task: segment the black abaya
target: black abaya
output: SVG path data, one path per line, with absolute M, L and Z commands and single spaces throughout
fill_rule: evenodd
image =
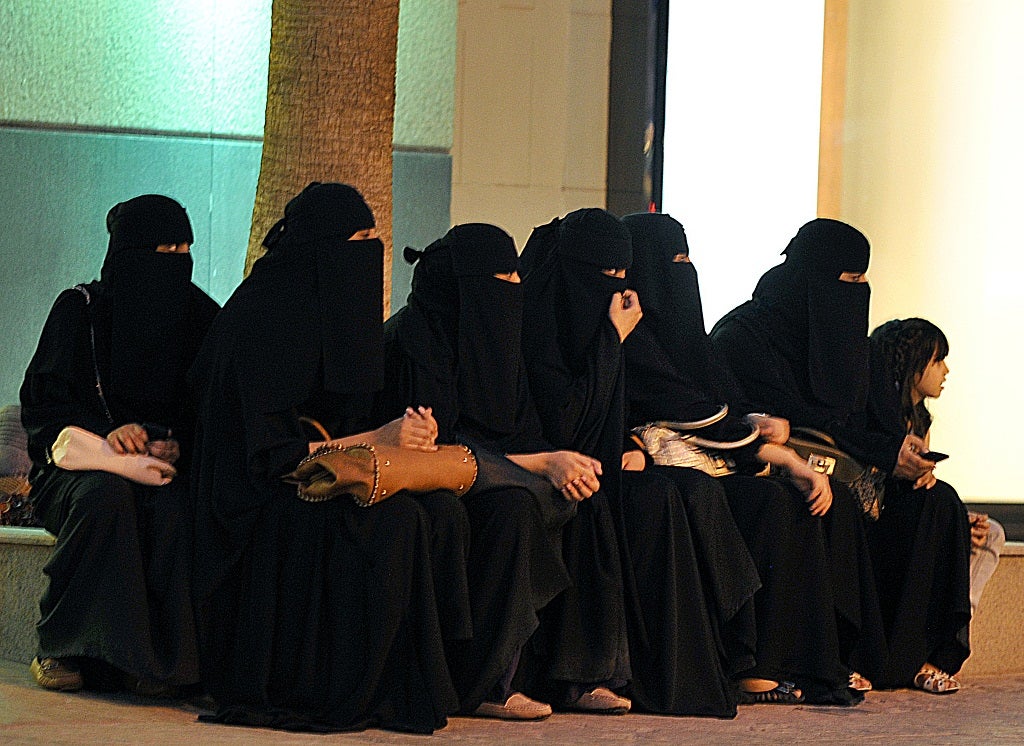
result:
M 794 681 L 812 703 L 854 704 L 861 698 L 847 689 L 850 667 L 856 666 L 868 676 L 879 669 L 869 652 L 882 646 L 865 539 L 851 499 L 845 489 L 833 489 L 833 507 L 824 517 L 811 516 L 802 494 L 787 482 L 741 475 L 759 470 L 757 443 L 734 454 L 741 473 L 718 479 L 681 467 L 658 467 L 681 482 L 714 482 L 728 500 L 729 511 L 756 565 L 761 586 L 753 600 L 756 619 L 756 663 L 745 670 L 734 666 L 730 673 L 747 677 Z M 625 344 L 629 425 L 635 427 L 657 420 L 692 420 L 727 403 L 731 412 L 713 427 L 709 438 L 731 440 L 746 427 L 735 413 L 749 411 L 728 368 L 718 360 L 705 335 L 698 285 L 682 226 L 667 215 L 637 214 L 623 219 L 633 235 L 636 264 L 631 276 L 645 309 L 645 316 Z M 724 561 L 721 553 L 706 553 L 705 563 Z M 706 517 L 692 521 L 696 527 L 709 523 Z
M 533 452 L 545 449 L 522 370 L 519 342 L 521 307 L 520 287 L 492 276 L 514 271 L 517 258 L 512 238 L 496 227 L 478 224 L 458 226 L 423 252 L 410 253 L 418 259 L 408 304 L 385 323 L 386 377 L 385 397 L 389 414 L 399 414 L 407 405 L 431 406 L 439 428 L 438 442 L 470 441 L 477 456 L 480 475 L 474 489 L 463 498 L 472 531 L 467 560 L 473 632 L 471 641 L 449 644 L 449 658 L 464 712 L 473 712 L 484 700 L 504 702 L 510 694 L 509 683 L 522 649 L 539 624 L 539 612 L 570 582 L 550 532 L 557 532 L 571 516 L 571 506 L 543 479 L 506 460 L 504 453 Z
M 427 733 L 443 726 L 459 704 L 446 665 L 434 582 L 432 537 L 452 535 L 438 520 L 460 516 L 458 501 L 447 492 L 448 506 L 428 513 L 415 498 L 400 493 L 369 509 L 343 498 L 309 505 L 296 498 L 295 488 L 281 480 L 309 450 L 298 416 L 312 416 L 330 427 L 335 438 L 366 431 L 376 425 L 370 410 L 381 381 L 382 246 L 377 240 L 347 241 L 354 232 L 373 226 L 363 199 L 350 186 L 314 183 L 287 206 L 284 220 L 268 235 L 269 250 L 227 303 L 193 368 L 192 379 L 200 399 L 194 491 L 197 502 L 195 596 L 203 680 L 218 706 L 214 721 L 300 730 L 349 730 L 372 726 Z
M 759 582 L 747 551 L 730 518 L 722 489 L 711 479 L 699 485 L 677 483 L 675 473 L 655 469 L 639 472 L 619 472 L 625 428 L 622 344 L 607 314 L 612 293 L 626 288 L 622 279 L 616 285 L 599 270 L 629 266 L 628 254 L 616 256 L 609 248 L 617 239 L 628 245 L 628 234 L 607 214 L 582 211 L 566 218 L 563 228 L 555 224 L 537 230 L 534 257 L 524 251 L 524 259 L 535 274 L 527 275 L 528 315 L 524 329 L 527 360 L 546 434 L 559 446 L 575 448 L 600 458 L 604 467 L 601 509 L 615 528 L 622 567 L 626 630 L 634 677 L 627 690 L 637 709 L 658 713 L 734 717 L 735 697 L 727 668 L 730 662 L 743 668 L 750 666 L 754 633 L 751 602 Z M 604 233 L 612 237 L 599 247 Z
M 819 220 L 804 226 L 790 245 L 786 262 L 770 271 L 760 280 L 753 299 L 725 315 L 710 333 L 716 347 L 730 363 L 748 397 L 759 408 L 790 419 L 793 425 L 813 427 L 833 435 L 840 446 L 862 461 L 891 475 L 906 434 L 906 423 L 893 419 L 883 422 L 869 414 L 868 402 L 889 401 L 888 384 L 870 368 L 867 344 L 867 291 L 853 289 L 857 301 L 839 309 L 834 302 L 816 309 L 808 297 L 827 297 L 830 288 L 850 289 L 836 279 L 841 272 L 864 272 L 867 266 L 867 240 L 842 223 Z M 891 477 L 886 483 L 886 505 L 877 523 L 868 525 L 872 562 L 886 638 L 885 668 L 871 677 L 878 686 L 907 686 L 932 651 L 954 666 L 946 672 L 954 673 L 967 654 L 966 618 L 969 613 L 969 533 L 963 508 L 955 494 L 939 485 L 934 490 L 915 492 Z M 827 367 L 826 361 L 839 357 L 845 365 Z
M 186 367 L 195 355 L 218 306 L 190 282 L 191 258 L 183 254 L 156 254 L 157 244 L 192 241 L 185 209 L 165 196 L 146 195 L 116 206 L 110 211 L 111 241 L 101 280 L 61 293 L 48 317 L 21 389 L 22 416 L 34 465 L 32 475 L 34 508 L 48 531 L 58 538 L 44 571 L 49 581 L 40 603 L 39 658 L 73 658 L 81 665 L 87 686 L 117 686 L 124 674 L 148 688 L 196 684 L 199 680 L 193 615 L 189 590 L 191 517 L 188 483 L 194 415 L 184 396 Z M 48 464 L 48 450 L 62 428 L 72 424 L 104 436 L 124 424 L 145 422 L 167 425 L 180 446 L 179 475 L 167 486 L 147 487 L 104 472 L 69 472 Z M 146 305 L 150 294 L 166 302 L 164 321 L 154 323 Z M 126 364 L 125 355 L 131 356 L 131 378 L 115 375 Z M 140 345 L 140 335 L 157 340 L 157 346 Z M 103 398 L 97 393 L 97 374 L 100 378 Z
M 622 434 L 620 341 L 606 313 L 612 293 L 625 287 L 621 281 L 602 275 L 599 269 L 629 266 L 629 240 L 613 216 L 597 209 L 576 211 L 564 219 L 535 230 L 521 257 L 524 293 L 523 352 L 527 374 L 545 438 L 555 448 L 571 449 L 597 458 L 602 464 L 601 490 L 578 504 L 576 517 L 566 525 L 562 535 L 563 558 L 574 584 L 544 611 L 543 655 L 550 680 L 615 687 L 631 680 L 622 566 L 615 509 L 618 499 Z M 575 275 L 581 256 L 599 264 L 583 264 L 584 270 Z
M 878 684 L 893 687 L 909 686 L 925 661 L 948 673 L 955 675 L 969 655 L 970 585 L 970 529 L 966 508 L 952 486 L 940 480 L 929 489 L 913 489 L 912 482 L 891 476 L 885 482 L 885 504 L 877 521 L 867 526 L 889 649 L 888 665 Z M 913 405 L 911 412 L 903 408 L 916 364 L 913 359 L 923 345 L 925 353 L 942 360 L 949 348 L 930 350 L 926 339 L 914 336 L 924 328 L 938 329 L 920 319 L 890 321 L 871 333 L 871 389 L 868 409 L 871 424 L 894 439 L 903 437 L 916 420 L 916 435 L 926 436 L 932 420 L 922 400 Z

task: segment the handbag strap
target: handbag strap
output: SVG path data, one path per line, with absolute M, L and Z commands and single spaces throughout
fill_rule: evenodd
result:
M 717 412 L 701 420 L 689 421 L 664 420 L 660 421 L 656 421 L 650 424 L 682 432 L 697 430 L 704 428 L 717 423 L 724 419 L 729 412 L 728 404 L 722 404 Z
M 93 320 L 91 301 L 91 295 L 86 287 L 81 284 L 77 284 L 73 289 L 79 292 L 84 296 L 89 318 L 89 323 L 90 341 L 95 381 L 95 387 L 105 415 L 109 423 L 113 426 L 114 422 L 103 391 L 99 370 L 95 339 L 95 331 Z
M 758 439 L 760 432 L 757 426 L 749 423 L 747 423 L 750 428 L 750 432 L 742 438 L 732 441 L 717 441 L 701 437 L 695 434 L 681 434 L 680 438 L 702 448 L 721 450 L 731 450 L 744 447 L 753 443 Z
M 837 446 L 836 442 L 832 436 L 822 431 L 813 428 L 802 426 L 792 426 L 791 433 L 818 440 L 833 447 Z
M 309 426 L 316 430 L 324 439 L 325 441 L 329 441 L 332 439 L 329 432 L 319 421 L 314 418 L 305 416 L 301 416 L 298 418 L 301 423 Z

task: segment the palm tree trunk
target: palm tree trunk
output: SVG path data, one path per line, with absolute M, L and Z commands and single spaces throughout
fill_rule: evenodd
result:
M 382 239 L 390 247 L 392 210 L 392 150 L 395 92 L 395 72 L 399 0 L 316 0 L 274 0 L 273 7 L 264 141 L 245 270 L 264 252 L 261 243 L 266 233 L 282 214 L 285 203 L 311 181 L 342 181 L 358 187 L 373 210 Z M 385 251 L 384 298 L 390 298 L 390 252 Z

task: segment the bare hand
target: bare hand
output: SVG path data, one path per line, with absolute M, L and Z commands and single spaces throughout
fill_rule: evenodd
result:
M 928 471 L 916 480 L 914 484 L 914 489 L 923 489 L 928 490 L 935 486 L 938 480 L 937 479 L 932 471 Z
M 175 439 L 168 439 L 166 440 L 154 440 L 148 442 L 148 454 L 173 465 L 180 457 L 180 447 L 179 442 Z
M 556 451 L 548 454 L 547 466 L 545 475 L 553 486 L 560 491 L 569 500 L 577 502 L 589 498 L 601 488 L 598 476 L 602 474 L 601 464 L 597 459 L 572 451 Z
M 828 476 L 812 469 L 804 463 L 789 470 L 790 478 L 794 485 L 804 493 L 811 514 L 817 516 L 825 515 L 831 507 L 833 497 Z
M 646 459 L 642 450 L 636 450 L 623 451 L 621 467 L 623 471 L 643 471 L 646 466 Z
M 790 435 L 790 425 L 788 419 L 757 413 L 747 414 L 745 418 L 751 425 L 758 427 L 759 435 L 768 442 L 781 445 L 786 443 L 789 439 Z
M 923 439 L 913 434 L 908 434 L 904 440 L 900 450 L 897 463 L 892 474 L 898 478 L 915 481 L 915 487 L 924 486 L 921 478 L 935 468 L 935 462 L 924 459 L 919 454 L 927 451 L 927 447 Z
M 148 437 L 144 428 L 139 423 L 130 423 L 119 427 L 107 435 L 107 441 L 114 451 L 120 454 L 144 454 L 148 453 L 147 447 Z
M 990 529 L 989 517 L 985 514 L 969 511 L 968 516 L 971 528 L 971 543 L 973 548 L 981 549 L 986 545 Z
M 615 293 L 612 297 L 608 315 L 618 333 L 621 342 L 625 340 L 636 327 L 643 315 L 637 294 L 634 290 L 628 289 L 621 293 Z
M 159 470 L 161 477 L 168 479 L 174 479 L 177 475 L 177 471 L 172 464 L 162 459 L 158 459 L 158 463 L 156 465 Z
M 433 417 L 431 408 L 419 406 L 416 410 L 409 406 L 403 416 L 392 421 L 382 426 L 375 431 L 376 441 L 383 445 L 393 445 L 423 451 L 436 451 L 437 447 L 435 443 L 438 432 L 437 422 Z

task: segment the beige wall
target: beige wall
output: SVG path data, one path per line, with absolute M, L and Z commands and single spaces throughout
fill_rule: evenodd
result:
M 496 223 L 514 235 L 521 249 L 533 227 L 581 206 L 605 206 L 608 68 L 612 2 L 606 0 L 464 0 L 459 3 L 452 189 L 452 223 L 480 221 Z
M 1024 4 L 1018 0 L 849 0 L 848 46 L 841 205 L 842 218 L 861 228 L 872 239 L 872 326 L 893 317 L 922 316 L 938 324 L 951 340 L 950 373 L 944 395 L 934 403 L 933 447 L 953 455 L 936 473 L 956 486 L 965 499 L 990 500 L 1024 498 L 1014 476 L 1020 460 L 1019 413 L 1024 411 L 1024 356 L 1020 352 L 1024 311 L 1024 241 L 1020 227 L 1024 155 L 1020 134 L 1024 131 Z

